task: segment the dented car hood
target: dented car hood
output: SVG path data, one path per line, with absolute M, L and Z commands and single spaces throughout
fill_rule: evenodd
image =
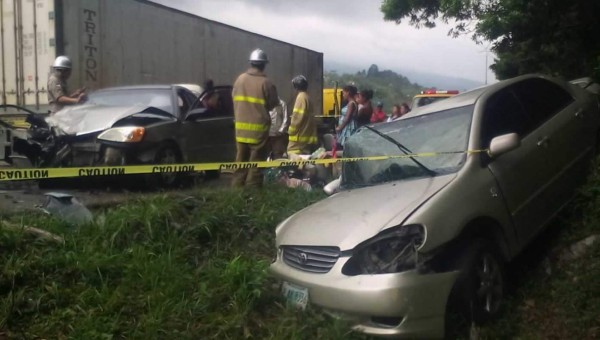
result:
M 151 107 L 143 106 L 128 106 L 124 107 L 116 106 L 110 106 L 91 104 L 80 105 L 67 107 L 59 111 L 50 117 L 46 118 L 46 122 L 50 125 L 59 128 L 67 134 L 72 135 L 83 135 L 103 131 L 111 127 L 118 121 L 124 118 L 144 112 L 152 111 L 155 113 L 146 113 L 156 116 L 164 117 L 164 119 L 175 119 L 166 112 Z
M 343 250 L 350 250 L 360 243 L 374 236 L 383 230 L 397 225 L 403 222 L 413 211 L 443 188 L 455 178 L 455 174 L 441 176 L 391 182 L 358 189 L 343 191 L 308 207 L 293 215 L 279 225 L 276 232 L 278 245 L 336 246 Z

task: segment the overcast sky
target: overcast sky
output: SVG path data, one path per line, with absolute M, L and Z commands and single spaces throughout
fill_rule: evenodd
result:
M 382 0 L 153 0 L 197 15 L 324 53 L 325 64 L 333 62 L 354 66 L 358 69 L 366 69 L 373 63 L 378 65 L 380 70 L 389 69 L 396 71 L 409 70 L 467 79 L 484 83 L 486 74 L 486 45 L 477 45 L 468 37 L 452 38 L 446 35 L 451 26 L 440 23 L 435 29 L 417 29 L 405 23 L 398 25 L 392 22 L 385 22 L 379 8 Z M 493 81 L 496 77 L 488 70 L 488 81 Z M 493 62 L 491 53 L 488 62 Z

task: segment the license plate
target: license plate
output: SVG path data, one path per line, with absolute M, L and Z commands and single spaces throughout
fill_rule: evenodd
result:
M 289 304 L 298 308 L 305 309 L 308 303 L 308 289 L 306 288 L 300 287 L 287 282 L 283 282 L 282 287 L 282 293 L 285 298 Z

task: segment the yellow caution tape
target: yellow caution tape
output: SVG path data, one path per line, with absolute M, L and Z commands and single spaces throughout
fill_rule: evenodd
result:
M 141 165 L 119 166 L 87 167 L 49 168 L 27 169 L 0 169 L 0 181 L 30 180 L 56 178 L 84 177 L 105 176 L 116 176 L 140 174 L 175 173 L 188 173 L 215 170 L 219 171 L 224 170 L 252 169 L 257 168 L 296 167 L 308 165 L 324 165 L 341 163 L 346 162 L 369 161 L 378 161 L 391 159 L 432 157 L 453 154 L 472 154 L 486 152 L 488 150 L 468 150 L 466 151 L 442 152 L 430 152 L 391 156 L 376 156 L 349 158 L 337 158 L 306 160 L 279 160 L 255 162 L 240 162 L 181 164 Z

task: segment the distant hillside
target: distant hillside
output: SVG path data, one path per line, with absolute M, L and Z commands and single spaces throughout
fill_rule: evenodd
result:
M 483 85 L 483 83 L 467 79 L 420 72 L 409 69 L 404 69 L 400 68 L 392 71 L 401 74 L 409 79 L 413 82 L 428 88 L 434 87 L 440 89 L 458 90 L 463 91 L 478 87 Z M 353 74 L 362 69 L 361 67 L 327 60 L 327 57 L 325 60 L 324 67 L 326 72 L 332 72 L 334 71 L 339 74 Z
M 374 91 L 373 104 L 381 100 L 384 104 L 384 110 L 389 113 L 393 104 L 400 104 L 404 102 L 410 103 L 412 97 L 423 89 L 423 86 L 413 83 L 406 77 L 389 70 L 379 71 L 377 64 L 372 66 L 368 69 L 352 74 L 345 73 L 341 74 L 336 71 L 326 72 L 324 78 L 324 86 L 327 88 L 333 87 L 336 81 L 342 87 L 348 84 L 353 84 L 360 89 L 368 88 Z

